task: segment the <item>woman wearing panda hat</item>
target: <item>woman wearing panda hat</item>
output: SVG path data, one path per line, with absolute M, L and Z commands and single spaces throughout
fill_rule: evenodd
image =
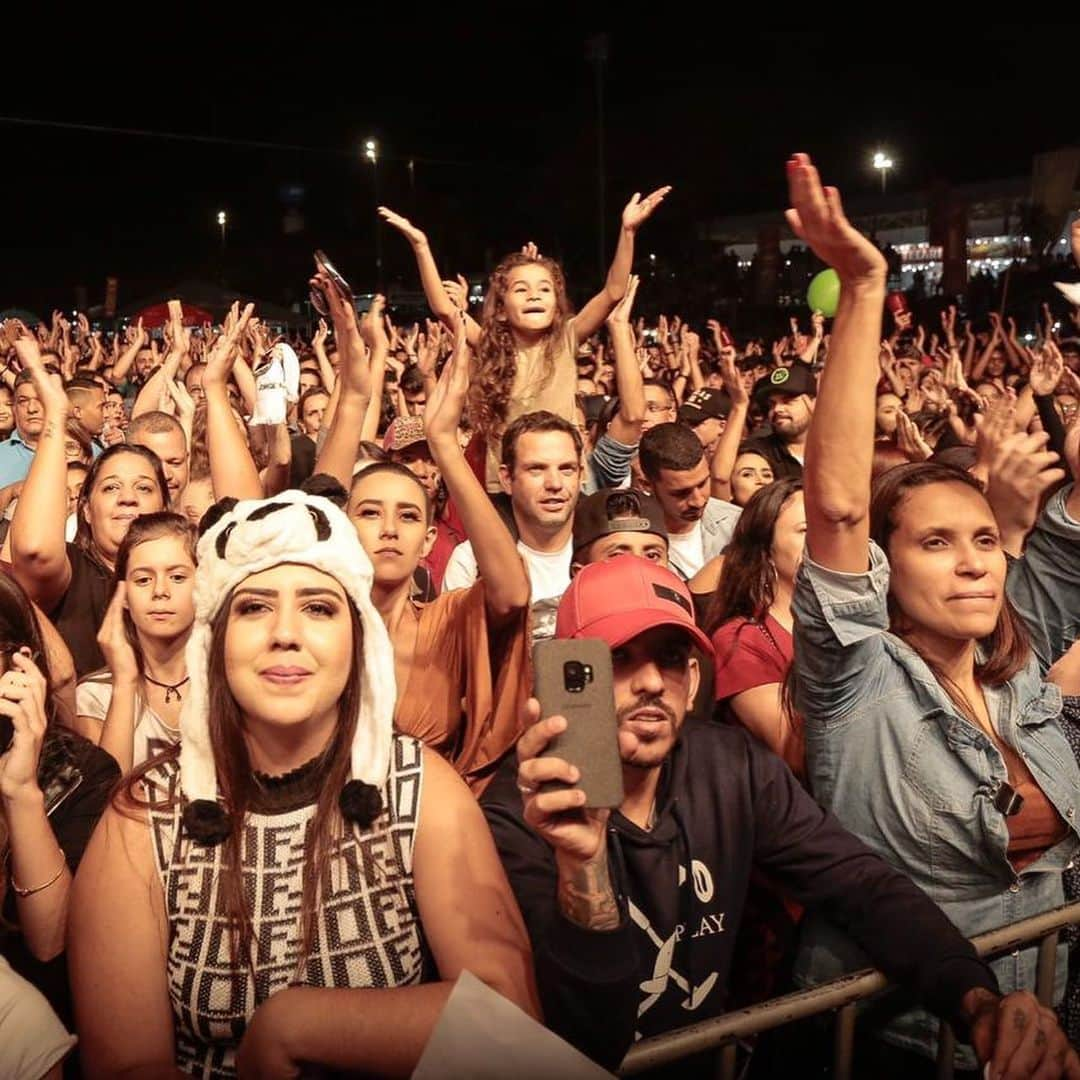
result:
M 395 694 L 393 653 L 384 623 L 371 604 L 371 564 L 346 516 L 325 498 L 290 490 L 271 499 L 219 503 L 207 516 L 198 546 L 194 628 L 186 651 L 191 682 L 181 717 L 181 750 L 144 766 L 108 811 L 86 854 L 71 903 L 71 972 L 84 1065 L 91 1076 L 157 1070 L 212 1076 L 299 1076 L 300 1063 L 377 1075 L 410 1074 L 454 982 L 465 967 L 524 1009 L 538 1013 L 527 934 L 477 803 L 450 766 L 414 739 L 391 733 Z

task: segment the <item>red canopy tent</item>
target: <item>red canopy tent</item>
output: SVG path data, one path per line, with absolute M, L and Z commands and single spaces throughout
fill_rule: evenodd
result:
M 168 307 L 167 303 L 159 303 L 147 307 L 136 313 L 132 320 L 142 319 L 144 329 L 156 329 L 166 324 L 169 320 Z M 189 303 L 183 303 L 183 325 L 188 326 L 199 326 L 205 323 L 211 323 L 215 321 L 211 312 L 205 309 Z

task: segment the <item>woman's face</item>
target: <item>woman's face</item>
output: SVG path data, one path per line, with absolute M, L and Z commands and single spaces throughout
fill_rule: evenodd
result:
M 411 578 L 421 558 L 429 552 L 437 531 L 427 524 L 424 494 L 418 482 L 410 478 L 379 470 L 376 474 L 361 473 L 354 482 L 347 510 L 359 538 L 373 565 L 375 585 L 391 588 Z
M 891 568 L 891 593 L 905 620 L 916 633 L 958 640 L 985 639 L 994 629 L 1003 606 L 1006 562 L 995 520 L 982 493 L 960 483 L 935 483 L 911 490 L 893 510 L 897 526 L 890 539 L 888 555 Z
M 167 535 L 140 543 L 131 550 L 126 575 L 126 604 L 134 625 L 141 635 L 155 638 L 174 639 L 190 630 L 194 619 L 193 593 L 195 568 L 185 543 L 177 536 Z
M 0 391 L 0 432 L 10 433 L 14 426 L 13 400 L 11 391 L 4 385 Z
M 987 363 L 986 371 L 990 378 L 999 378 L 1004 374 L 1006 366 L 1006 359 L 1004 353 L 1001 349 L 996 349 L 991 355 Z
M 84 510 L 95 545 L 106 559 L 113 560 L 133 518 L 143 514 L 164 509 L 161 491 L 153 468 L 141 455 L 133 453 L 121 453 L 112 457 L 98 473 Z
M 902 406 L 901 400 L 897 395 L 890 393 L 878 395 L 876 410 L 876 424 L 878 432 L 882 435 L 891 437 L 896 433 L 898 418 L 897 414 Z
M 314 755 L 327 742 L 337 719 L 338 704 L 346 686 L 353 661 L 353 627 L 345 591 L 336 579 L 307 565 L 283 564 L 247 577 L 234 591 L 228 606 L 223 656 L 228 686 L 242 714 L 249 734 L 259 729 L 307 729 L 312 741 L 303 744 Z
M 736 505 L 745 506 L 754 493 L 761 488 L 773 482 L 774 476 L 772 467 L 768 460 L 756 453 L 745 453 L 738 456 L 734 464 L 731 481 L 732 493 L 732 500 Z
M 789 585 L 793 584 L 795 575 L 802 560 L 806 533 L 806 520 L 803 493 L 799 491 L 792 494 L 784 503 L 774 525 L 772 545 L 770 554 L 779 579 Z

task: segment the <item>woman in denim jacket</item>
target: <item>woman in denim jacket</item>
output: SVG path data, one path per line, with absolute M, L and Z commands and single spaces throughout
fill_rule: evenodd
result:
M 1080 491 L 1068 488 L 1051 499 L 1023 554 L 1009 565 L 1006 552 L 1020 555 L 1039 494 L 1065 475 L 1039 437 L 1014 436 L 999 447 L 998 485 L 1010 483 L 1000 522 L 974 478 L 933 462 L 893 468 L 870 487 L 885 268 L 880 253 L 845 221 L 836 192 L 825 195 L 807 158 L 788 164 L 795 211 L 788 212 L 793 228 L 842 278 L 841 302 L 805 452 L 806 557 L 796 581 L 793 695 L 805 725 L 809 778 L 814 793 L 849 829 L 926 891 L 968 937 L 1062 904 L 1062 873 L 1079 848 L 1080 773 L 1059 726 L 1060 692 L 1042 680 L 1045 667 L 1071 636 L 1072 612 L 1080 612 Z M 799 969 L 811 982 L 826 979 L 860 962 L 848 944 L 821 922 L 808 927 Z M 928 1014 L 911 1011 L 891 1020 L 884 1035 L 892 1044 L 933 1057 L 937 1023 Z M 1025 948 L 993 965 L 1003 993 L 1034 988 L 1035 948 Z M 976 1058 L 965 1048 L 955 1059 L 960 1068 L 973 1068 Z M 1063 951 L 1059 958 L 1058 987 L 1065 979 Z

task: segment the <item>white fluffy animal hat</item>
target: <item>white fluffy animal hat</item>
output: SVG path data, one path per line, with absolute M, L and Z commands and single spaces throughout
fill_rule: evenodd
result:
M 334 577 L 343 587 L 359 613 L 364 639 L 360 706 L 351 751 L 351 779 L 340 796 L 342 814 L 364 827 L 370 824 L 382 809 L 380 791 L 388 776 L 395 700 L 394 656 L 387 630 L 371 599 L 372 565 L 346 515 L 327 498 L 291 489 L 265 500 L 223 500 L 207 511 L 198 545 L 194 593 L 195 621 L 185 652 L 191 685 L 181 713 L 180 781 L 185 800 L 184 825 L 190 836 L 205 844 L 219 843 L 229 835 L 230 823 L 218 796 L 217 778 L 209 731 L 209 654 L 212 622 L 234 588 L 249 576 L 283 563 L 306 564 Z

